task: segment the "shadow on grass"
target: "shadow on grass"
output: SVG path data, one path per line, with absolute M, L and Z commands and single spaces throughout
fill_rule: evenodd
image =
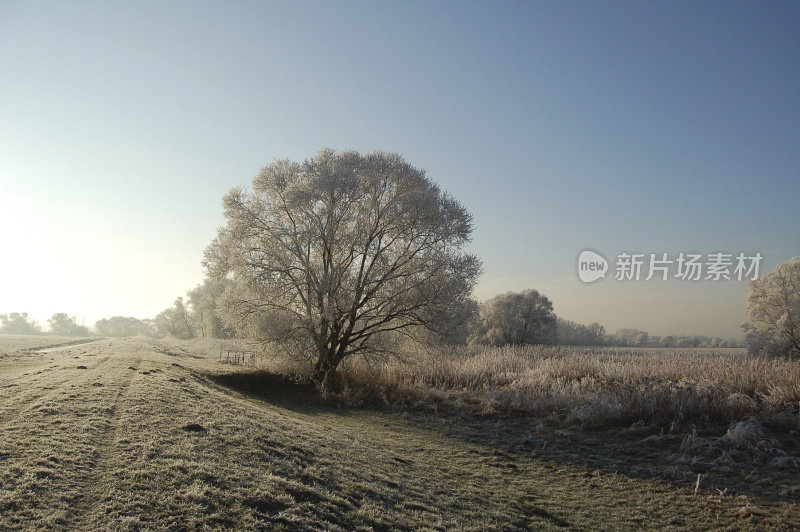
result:
M 217 384 L 261 400 L 278 405 L 284 408 L 311 413 L 315 411 L 332 410 L 332 406 L 325 402 L 316 388 L 312 383 L 299 383 L 284 375 L 269 372 L 262 370 L 254 370 L 245 372 L 237 372 L 209 375 L 210 380 Z
M 412 426 L 418 431 L 444 436 L 484 449 L 475 459 L 493 467 L 513 467 L 518 460 L 549 464 L 556 470 L 564 466 L 577 467 L 597 475 L 622 475 L 632 478 L 651 479 L 685 489 L 695 484 L 698 470 L 694 469 L 695 464 L 682 464 L 679 471 L 671 457 L 679 450 L 680 438 L 673 438 L 663 444 L 653 445 L 638 443 L 636 438 L 617 430 L 560 430 L 556 427 L 546 428 L 532 419 L 497 416 L 458 415 L 452 412 L 429 413 L 410 409 L 399 413 L 376 404 L 354 407 L 343 407 L 334 401 L 326 401 L 313 384 L 297 382 L 286 376 L 261 370 L 206 375 L 218 385 L 294 412 L 310 415 L 328 413 L 341 414 L 358 411 L 379 414 L 379 419 L 372 420 L 378 433 L 392 420 Z M 763 489 L 748 481 L 742 471 L 725 473 L 710 471 L 702 474 L 708 483 L 712 478 L 720 488 L 731 487 L 739 493 L 774 501 L 782 498 L 763 493 Z M 556 518 L 550 518 L 557 527 L 565 525 Z M 779 478 L 785 476 L 778 472 L 772 472 Z

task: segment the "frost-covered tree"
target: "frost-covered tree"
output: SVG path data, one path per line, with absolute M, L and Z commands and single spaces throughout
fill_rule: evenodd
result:
M 190 339 L 195 337 L 194 318 L 191 313 L 184 304 L 182 297 L 178 297 L 172 306 L 166 309 L 160 313 L 153 319 L 156 329 L 161 336 L 166 336 L 183 339 Z
M 750 290 L 747 307 L 748 321 L 743 325 L 746 335 L 746 342 L 751 353 L 777 356 L 800 357 L 800 257 L 795 257 L 788 262 L 778 265 L 773 272 L 766 274 L 759 279 L 750 282 Z
M 104 318 L 96 322 L 94 326 L 98 333 L 104 336 L 115 337 L 135 336 L 139 335 L 144 336 L 154 337 L 158 336 L 152 320 L 142 320 L 132 317 L 115 316 L 108 318 Z
M 588 325 L 580 324 L 570 320 L 559 318 L 557 320 L 557 342 L 559 345 L 592 346 L 604 344 L 605 328 L 596 321 Z
M 677 343 L 677 347 L 686 348 L 698 348 L 701 344 L 701 338 L 695 336 L 680 338 Z
M 643 331 L 638 335 L 637 335 L 634 341 L 634 344 L 638 346 L 644 346 L 648 345 L 649 341 L 649 335 L 647 332 Z
M 398 154 L 379 152 L 363 155 L 356 152 L 336 152 L 326 149 L 304 162 L 278 161 L 260 171 L 253 181 L 252 193 L 237 187 L 223 198 L 227 223 L 206 251 L 205 266 L 214 278 L 232 277 L 235 289 L 227 291 L 220 301 L 223 321 L 264 342 L 280 342 L 281 350 L 312 371 L 310 376 L 322 387 L 329 385 L 341 360 L 356 354 L 392 354 L 390 338 L 396 334 L 414 335 L 420 328 L 437 329 L 440 316 L 450 315 L 468 297 L 481 269 L 479 259 L 461 250 L 471 240 L 472 218 L 465 208 L 428 178 L 424 171 L 407 164 Z
M 646 331 L 630 328 L 620 328 L 622 329 L 617 329 L 614 335 L 610 337 L 608 342 L 610 345 L 633 346 L 643 346 L 649 344 L 649 335 Z
M 480 328 L 480 307 L 479 302 L 471 298 L 465 298 L 460 305 L 454 305 L 450 313 L 437 316 L 426 334 L 419 334 L 418 339 L 424 343 L 432 345 L 467 345 L 473 332 Z
M 671 348 L 676 346 L 676 340 L 674 336 L 669 335 L 662 337 L 660 340 L 660 345 L 663 347 Z
M 71 317 L 65 313 L 55 313 L 48 321 L 51 333 L 67 336 L 85 336 L 89 334 L 88 328 L 78 323 L 76 317 Z
M 0 321 L 2 324 L 0 331 L 7 334 L 37 334 L 41 332 L 40 326 L 32 319 L 30 319 L 27 312 L 12 312 L 14 313 L 0 315 Z
M 223 325 L 219 315 L 218 302 L 227 288 L 231 283 L 228 279 L 207 279 L 201 284 L 187 293 L 189 306 L 194 320 L 194 327 L 200 337 L 205 338 L 229 338 L 233 336 L 233 331 Z
M 509 292 L 498 296 L 484 303 L 481 308 L 481 319 L 483 330 L 477 339 L 479 343 L 499 346 L 503 345 L 540 344 L 555 344 L 557 337 L 557 323 L 552 304 L 548 298 L 532 288 L 519 293 Z

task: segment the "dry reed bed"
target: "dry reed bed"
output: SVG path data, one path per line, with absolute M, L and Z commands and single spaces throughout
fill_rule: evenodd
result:
M 531 346 L 482 349 L 452 348 L 413 353 L 403 361 L 374 362 L 355 360 L 341 368 L 342 390 L 336 397 L 350 404 L 382 403 L 417 408 L 444 408 L 466 413 L 501 414 L 531 416 L 549 422 L 587 427 L 627 424 L 641 422 L 684 431 L 692 425 L 707 426 L 753 417 L 782 430 L 800 429 L 800 362 L 748 357 L 743 350 L 726 349 L 712 350 L 576 348 Z

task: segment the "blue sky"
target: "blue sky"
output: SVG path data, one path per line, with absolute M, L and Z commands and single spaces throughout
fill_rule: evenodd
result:
M 581 249 L 592 248 L 611 260 L 621 251 L 762 253 L 764 272 L 800 253 L 800 175 L 800 5 L 795 2 L 81 2 L 0 2 L 0 220 L 4 242 L 0 273 L 0 313 L 26 310 L 43 321 L 55 311 L 76 314 L 91 323 L 107 315 L 152 316 L 202 280 L 201 253 L 222 223 L 221 196 L 232 186 L 248 184 L 259 168 L 278 158 L 303 159 L 323 148 L 398 151 L 468 207 L 476 221 L 472 251 L 483 259 L 485 272 L 475 292 L 482 300 L 504 291 L 536 288 L 553 299 L 557 313 L 572 320 L 644 329 L 654 334 L 738 335 L 748 291 L 746 282 L 618 281 L 609 278 L 587 286 L 577 280 L 575 260 Z

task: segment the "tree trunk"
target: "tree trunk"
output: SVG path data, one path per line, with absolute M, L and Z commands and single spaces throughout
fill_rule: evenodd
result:
M 316 386 L 324 395 L 334 390 L 336 382 L 336 369 L 340 360 L 336 351 L 330 349 L 320 350 L 318 359 L 314 366 L 312 379 Z

